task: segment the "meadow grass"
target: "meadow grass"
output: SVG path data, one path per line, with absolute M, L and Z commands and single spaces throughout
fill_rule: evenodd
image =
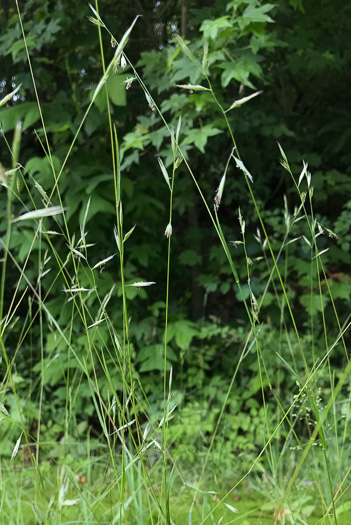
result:
M 313 185 L 306 164 L 297 181 L 281 146 L 282 165 L 295 185 L 300 204 L 292 213 L 285 204 L 285 233 L 279 249 L 274 249 L 253 190 L 253 177 L 241 158 L 227 114 L 213 91 L 206 67 L 197 60 L 181 37 L 176 37 L 177 43 L 201 74 L 226 124 L 232 143 L 225 172 L 220 179 L 213 206 L 208 203 L 180 145 L 181 119 L 173 130 L 132 64 L 133 77 L 143 90 L 150 107 L 159 114 L 168 130 L 173 154 L 171 171 L 159 160 L 160 172 L 169 188 L 168 218 L 165 299 L 166 308 L 164 338 L 163 411 L 156 414 L 150 396 L 136 371 L 132 351 L 129 303 L 132 289 L 147 289 L 153 282 L 126 282 L 125 261 L 131 231 L 125 232 L 121 186 L 120 139 L 113 121 L 109 98 L 106 94 L 115 194 L 116 227 L 113 233 L 118 253 L 113 260 L 119 270 L 121 299 L 123 310 L 123 330 L 118 334 L 110 318 L 108 304 L 114 289 L 103 297 L 96 284 L 95 274 L 113 257 L 107 254 L 95 265 L 89 265 L 90 240 L 86 225 L 90 204 L 89 200 L 80 228 L 79 238 L 72 232 L 61 195 L 60 180 L 87 116 L 98 94 L 105 89 L 106 81 L 122 61 L 129 62 L 124 50 L 136 19 L 116 46 L 113 59 L 105 66 L 101 32 L 109 29 L 100 18 L 96 2 L 92 20 L 97 26 L 101 45 L 102 75 L 60 169 L 56 170 L 44 116 L 41 112 L 43 134 L 40 138 L 43 151 L 52 169 L 54 183 L 50 191 L 40 187 L 33 176 L 18 165 L 19 136 L 15 132 L 13 146 L 3 137 L 13 157 L 14 171 L 7 174 L 7 233 L 1 240 L 3 249 L 1 284 L 1 339 L 4 373 L 1 390 L 2 434 L 7 441 L 2 447 L 0 513 L 3 523 L 24 523 L 203 524 L 265 524 L 272 523 L 347 524 L 351 518 L 348 502 L 350 459 L 347 435 L 349 404 L 345 395 L 341 400 L 340 391 L 348 386 L 351 369 L 344 336 L 349 327 L 349 319 L 343 325 L 338 317 L 317 239 L 325 231 L 313 214 Z M 173 384 L 177 370 L 168 369 L 167 356 L 169 292 L 172 275 L 172 239 L 173 197 L 180 162 L 186 166 L 224 251 L 251 327 L 247 335 L 224 396 L 209 443 L 199 452 L 195 466 L 188 466 L 186 461 L 173 456 L 177 443 L 172 434 L 172 426 L 184 409 L 175 403 Z M 244 470 L 228 463 L 223 452 L 222 465 L 217 459 L 221 444 L 221 430 L 229 402 L 247 353 L 256 350 L 264 416 L 263 440 L 255 457 L 248 457 Z M 257 299 L 251 286 L 251 261 L 246 250 L 246 223 L 239 209 L 240 240 L 246 260 L 248 299 L 220 221 L 220 207 L 229 170 L 233 163 L 240 171 L 256 211 L 259 228 L 258 238 L 267 267 L 265 291 Z M 310 320 L 309 347 L 305 335 L 300 333 L 287 290 L 287 267 L 279 264 L 283 254 L 287 262 L 295 226 L 305 221 L 309 237 L 305 239 L 311 250 L 310 300 L 318 293 L 321 301 L 320 320 L 324 328 L 325 353 L 322 360 L 314 356 L 314 314 Z M 281 312 L 280 333 L 290 351 L 290 357 L 282 356 L 277 343 L 278 362 L 295 379 L 296 389 L 288 406 L 271 383 L 271 372 L 261 331 L 260 311 L 268 291 L 272 293 Z M 65 381 L 65 422 L 60 441 L 47 441 L 49 423 L 42 418 L 45 399 L 45 381 L 57 357 L 53 350 L 48 356 L 45 348 L 47 321 L 72 367 L 68 366 Z M 19 198 L 17 177 L 26 188 L 28 201 L 22 203 L 25 210 L 15 221 L 33 221 L 33 246 L 39 244 L 40 275 L 32 282 L 26 275 L 31 249 L 21 265 L 10 250 L 14 200 Z M 16 360 L 21 359 L 21 349 L 34 323 L 39 323 L 41 360 L 26 395 L 18 394 Z M 50 313 L 50 288 L 43 293 L 41 282 L 50 257 L 54 265 L 52 286 L 60 279 L 72 307 L 69 323 L 60 326 L 60 320 Z M 72 440 L 72 427 L 82 423 L 74 408 L 84 380 L 87 384 L 93 409 L 100 426 L 99 436 L 82 425 L 83 440 Z M 7 348 L 6 340 L 16 313 L 27 293 L 30 306 L 15 350 Z M 344 346 L 347 365 L 336 380 L 329 358 L 337 344 Z M 323 293 L 327 293 L 332 304 L 338 336 L 330 341 L 323 306 Z M 3 310 L 9 262 L 19 271 L 8 311 Z M 38 391 L 37 424 L 32 428 L 23 413 L 34 391 Z M 301 414 L 307 412 L 312 423 L 308 439 L 301 439 L 297 427 Z M 66 260 L 56 250 L 51 228 L 53 223 L 67 245 Z M 86 354 L 82 356 L 76 352 L 77 322 L 85 338 Z M 329 375 L 330 397 L 321 399 L 319 376 Z M 37 188 L 44 203 L 43 208 L 37 210 L 32 188 Z M 120 375 L 122 394 L 117 391 L 111 361 Z M 27 44 L 28 61 L 39 108 L 41 108 Z M 93 294 L 98 299 L 99 311 L 91 310 L 88 299 Z M 108 343 L 99 333 L 101 322 L 108 326 Z M 303 362 L 302 371 L 296 364 L 297 359 Z M 9 442 L 13 457 L 8 459 Z M 44 244 L 49 246 L 50 254 L 43 249 Z M 301 192 L 302 182 L 308 187 Z

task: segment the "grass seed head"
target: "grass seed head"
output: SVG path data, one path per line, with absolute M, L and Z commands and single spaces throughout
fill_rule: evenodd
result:
M 127 62 L 124 55 L 122 53 L 121 57 L 120 64 L 123 70 L 124 69 L 127 67 Z
M 220 184 L 216 191 L 214 199 L 216 208 L 217 212 L 218 211 L 222 197 L 225 183 L 226 175 L 223 175 L 222 180 L 221 178 Z
M 170 238 L 172 234 L 172 228 L 171 221 L 170 221 L 167 226 L 165 230 L 165 231 L 164 235 L 168 238 Z

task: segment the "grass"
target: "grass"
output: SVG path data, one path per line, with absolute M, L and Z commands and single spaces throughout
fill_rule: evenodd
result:
M 80 238 L 71 231 L 61 195 L 60 180 L 85 120 L 96 98 L 121 59 L 128 61 L 124 49 L 136 19 L 118 43 L 112 61 L 106 67 L 102 51 L 102 76 L 60 169 L 56 170 L 42 114 L 43 135 L 41 145 L 52 169 L 54 182 L 51 191 L 39 189 L 34 177 L 17 167 L 19 136 L 15 134 L 12 146 L 4 139 L 13 157 L 14 172 L 10 174 L 7 186 L 7 232 L 2 244 L 4 250 L 1 283 L 1 344 L 6 371 L 2 383 L 2 434 L 8 441 L 3 443 L 1 466 L 1 514 L 10 523 L 53 523 L 217 524 L 304 523 L 315 524 L 348 523 L 351 517 L 349 505 L 349 452 L 347 442 L 349 405 L 346 394 L 339 395 L 348 385 L 351 369 L 350 360 L 336 378 L 329 358 L 337 344 L 343 345 L 347 359 L 345 337 L 350 322 L 340 323 L 317 241 L 323 229 L 314 216 L 311 178 L 305 165 L 300 180 L 296 180 L 281 146 L 282 165 L 295 184 L 301 205 L 292 213 L 285 207 L 285 234 L 279 250 L 274 249 L 253 190 L 252 177 L 242 160 L 225 110 L 214 93 L 206 68 L 197 61 L 184 41 L 178 36 L 178 45 L 201 72 L 221 115 L 226 121 L 233 148 L 216 194 L 213 212 L 204 196 L 180 144 L 182 123 L 172 130 L 132 64 L 133 78 L 141 85 L 150 106 L 158 112 L 169 132 L 173 155 L 172 169 L 168 171 L 160 158 L 160 170 L 170 190 L 165 296 L 166 316 L 164 339 L 163 401 L 160 411 L 135 370 L 129 311 L 130 299 L 136 290 L 151 286 L 152 282 L 127 282 L 125 271 L 126 242 L 133 231 L 124 232 L 119 137 L 112 119 L 108 95 L 107 102 L 114 182 L 116 221 L 114 235 L 117 247 L 121 300 L 123 307 L 123 329 L 119 334 L 110 318 L 108 305 L 113 289 L 103 296 L 98 289 L 96 274 L 113 256 L 107 255 L 93 266 L 89 264 L 90 241 L 86 226 L 90 204 L 89 200 L 80 228 Z M 196 460 L 188 464 L 184 457 L 175 458 L 180 439 L 174 436 L 173 426 L 184 412 L 173 390 L 175 370 L 169 370 L 167 357 L 169 288 L 172 278 L 172 242 L 173 196 L 181 160 L 191 176 L 225 254 L 251 327 L 220 405 L 216 407 L 212 436 L 196 453 Z M 235 162 L 249 191 L 261 231 L 258 238 L 267 267 L 266 287 L 258 299 L 251 285 L 251 261 L 247 251 L 245 220 L 239 209 L 240 240 L 246 259 L 247 281 L 243 285 L 220 221 L 220 206 L 230 165 Z M 262 402 L 257 413 L 257 441 L 245 458 L 240 458 L 240 468 L 226 459 L 225 443 L 221 436 L 237 381 L 249 352 L 257 352 L 257 376 Z M 290 237 L 301 220 L 305 223 L 309 238 L 305 238 L 311 249 L 310 301 L 319 294 L 325 349 L 323 360 L 314 356 L 315 315 L 311 314 L 309 338 L 300 333 L 287 288 L 288 269 L 280 264 L 281 257 L 289 258 L 289 245 L 297 240 Z M 273 293 L 281 314 L 278 362 L 296 383 L 296 389 L 287 405 L 272 384 L 272 375 L 260 313 L 268 293 Z M 55 422 L 43 420 L 48 377 L 54 373 L 58 350 L 66 357 L 65 386 L 60 392 L 65 404 L 65 424 L 59 441 L 50 441 L 50 432 L 55 433 Z M 11 248 L 13 199 L 19 199 L 16 176 L 27 189 L 28 200 L 17 222 L 34 221 L 32 248 L 22 264 L 18 262 Z M 18 387 L 16 365 L 33 323 L 39 323 L 41 358 L 26 392 Z M 51 286 L 61 279 L 71 306 L 70 318 L 63 320 L 50 312 L 50 288 L 43 291 L 41 282 L 49 257 L 43 246 L 49 246 L 51 259 L 56 263 Z M 11 323 L 25 295 L 29 296 L 30 307 L 14 351 L 7 348 L 7 333 L 11 334 Z M 78 407 L 83 385 L 90 397 L 92 410 L 101 429 L 98 434 L 81 421 Z M 338 336 L 330 341 L 324 316 L 323 299 L 326 292 L 332 304 Z M 19 278 L 7 311 L 3 311 L 10 262 L 18 270 Z M 40 271 L 36 280 L 28 280 L 27 269 L 30 254 L 35 244 L 39 246 Z M 69 247 L 65 259 L 56 249 L 50 220 Z M 327 373 L 329 378 L 329 397 L 321 399 L 318 383 Z M 108 30 L 99 15 L 97 2 L 93 12 L 102 48 L 101 30 Z M 31 190 L 35 185 L 46 204 L 38 210 Z M 78 424 L 85 439 L 76 440 L 72 437 Z M 90 308 L 89 296 L 97 297 L 98 312 Z M 300 435 L 299 426 L 307 423 L 312 427 Z M 101 332 L 101 323 L 107 326 L 108 342 Z M 31 402 L 32 393 L 38 390 L 37 406 Z M 122 391 L 116 389 L 116 374 L 122 382 Z M 24 415 L 30 407 L 38 417 Z M 305 193 L 300 190 L 302 180 L 308 185 Z M 86 352 L 76 351 L 80 344 Z M 9 447 L 14 457 L 9 461 Z M 282 355 L 282 347 L 289 349 Z
M 102 460 L 95 461 L 90 457 L 90 468 L 81 466 L 73 471 L 67 464 L 58 471 L 48 464 L 41 465 L 41 478 L 46 491 L 45 500 L 46 512 L 43 512 L 43 501 L 38 498 L 35 475 L 32 468 L 22 468 L 18 471 L 2 472 L 2 491 L 3 495 L 1 510 L 3 516 L 11 517 L 12 523 L 118 523 L 120 506 L 112 490 L 102 498 L 107 485 L 106 474 Z M 277 522 L 282 522 L 291 523 L 290 517 L 294 517 L 296 523 L 309 523 L 313 525 L 324 522 L 320 519 L 324 514 L 315 489 L 304 485 L 294 491 L 294 502 L 292 514 L 288 511 L 277 513 L 276 504 L 267 491 L 262 490 L 265 484 L 259 479 L 261 494 L 257 486 L 245 484 L 228 498 L 228 505 L 236 509 L 237 513 L 232 512 L 229 508 L 215 508 L 219 498 L 216 489 L 220 490 L 224 480 L 218 478 L 217 485 L 213 479 L 210 487 L 216 490 L 201 493 L 197 503 L 190 514 L 192 499 L 192 492 L 197 490 L 191 486 L 185 486 L 176 482 L 172 484 L 172 494 L 169 501 L 170 512 L 175 523 L 188 523 L 191 517 L 193 522 L 203 519 L 213 510 L 211 522 L 215 523 L 260 524 L 264 525 L 272 523 L 272 516 L 277 516 Z M 143 488 L 143 475 L 140 464 L 128 474 L 128 488 L 125 493 L 123 523 L 148 523 L 157 522 L 158 510 L 156 504 L 149 509 L 146 494 Z M 351 512 L 346 510 L 340 514 L 340 523 L 347 524 L 351 516 Z M 161 486 L 153 485 L 157 494 L 162 490 Z M 114 483 L 113 475 L 110 475 L 110 482 Z M 89 476 L 89 471 L 94 472 L 93 477 Z M 301 520 L 309 513 L 305 521 Z

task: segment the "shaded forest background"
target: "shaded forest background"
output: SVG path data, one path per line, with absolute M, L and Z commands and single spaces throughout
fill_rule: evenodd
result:
M 175 34 L 182 35 L 199 61 L 206 61 L 214 93 L 224 107 L 259 90 L 263 92 L 243 106 L 227 113 L 243 160 L 254 178 L 253 189 L 274 250 L 279 251 L 289 216 L 300 203 L 294 184 L 280 163 L 279 141 L 297 178 L 305 160 L 312 175 L 314 215 L 326 234 L 318 238 L 318 246 L 324 253 L 327 276 L 341 323 L 348 319 L 350 309 L 351 177 L 350 34 L 351 4 L 340 0 L 283 0 L 274 5 L 260 0 L 154 2 L 137 0 L 130 2 L 103 1 L 98 5 L 101 18 L 118 41 L 136 15 L 140 15 L 125 51 L 172 129 L 176 129 L 181 115 L 180 145 L 211 208 L 233 146 L 225 121 L 208 91 L 189 91 L 176 85 L 203 84 L 200 72 L 174 41 Z M 193 461 L 215 425 L 218 403 L 222 403 L 250 326 L 228 262 L 184 162 L 177 169 L 174 186 L 168 341 L 168 367 L 173 366 L 174 386 L 182 411 L 172 428 L 175 455 Z M 145 289 L 128 288 L 132 360 L 155 414 L 162 414 L 163 390 L 163 338 L 165 318 L 165 296 L 169 191 L 160 171 L 157 156 L 170 168 L 173 158 L 169 132 L 136 81 L 130 64 L 109 79 L 108 88 L 113 121 L 117 126 L 121 155 L 123 211 L 125 232 L 136 226 L 126 245 L 125 274 L 127 282 L 156 281 L 156 286 Z M 93 15 L 87 2 L 27 0 L 19 3 L 38 92 L 56 170 L 60 171 L 71 143 L 103 72 L 97 26 L 88 19 Z M 23 411 L 29 428 L 36 429 L 42 356 L 45 370 L 42 427 L 48 440 L 60 440 L 66 416 L 66 380 L 70 369 L 78 385 L 71 436 L 83 440 L 89 427 L 96 438 L 101 433 L 87 380 L 80 376 L 73 357 L 69 361 L 63 339 L 58 336 L 51 319 L 55 319 L 74 343 L 77 355 L 86 356 L 86 340 L 78 319 L 71 324 L 72 308 L 62 291 L 63 283 L 49 272 L 41 277 L 41 290 L 52 318 L 45 315 L 40 323 L 35 293 L 20 301 L 5 342 L 10 359 L 17 357 L 13 366 L 18 391 L 23 393 Z M 44 136 L 15 3 L 2 0 L 0 50 L 1 64 L 0 93 L 6 94 L 21 84 L 19 94 L 0 111 L 3 135 L 11 146 L 18 120 L 22 123 L 20 150 L 12 153 L 1 139 L 1 177 L 19 162 L 24 176 L 16 181 L 17 198 L 12 203 L 13 218 L 28 210 L 28 190 L 37 208 L 43 207 L 41 187 L 48 195 L 54 187 L 51 167 L 46 157 Z M 114 238 L 115 208 L 106 97 L 102 92 L 92 107 L 60 177 L 60 189 L 67 220 L 77 239 L 90 198 L 86 227 L 91 266 L 117 252 Z M 313 363 L 325 354 L 322 312 L 332 341 L 337 337 L 332 304 L 325 287 L 310 294 L 311 253 L 305 224 L 297 223 L 292 237 L 300 237 L 279 260 L 303 344 Z M 224 194 L 218 214 L 248 299 L 247 256 L 250 261 L 251 286 L 256 298 L 262 294 L 273 264 L 265 260 L 259 222 L 242 174 L 232 161 L 229 166 Z M 227 411 L 236 414 L 235 421 L 228 419 L 223 430 L 226 449 L 215 460 L 245 452 L 245 460 L 255 453 L 263 432 L 262 394 L 255 352 L 249 350 L 238 376 Z M 268 399 L 272 391 L 290 400 L 297 380 L 279 364 L 275 353 L 278 340 L 283 357 L 290 349 L 281 334 L 282 312 L 274 298 L 283 296 L 271 286 L 260 311 L 260 331 L 272 388 L 265 382 Z M 13 222 L 10 249 L 32 284 L 42 272 L 46 241 L 33 243 L 33 224 Z M 122 307 L 119 271 L 116 257 L 95 275 L 95 284 L 102 297 L 109 293 L 109 314 L 117 332 L 122 330 Z M 10 310 L 13 295 L 23 293 L 27 284 L 23 279 L 17 291 L 19 268 L 9 259 L 3 309 Z M 330 357 L 336 380 L 346 361 L 344 350 L 337 345 Z M 1 192 L 0 229 L 4 241 L 7 229 L 5 188 Z M 67 257 L 67 239 L 58 234 L 52 241 L 63 262 Z M 246 223 L 246 256 L 240 243 L 239 206 Z M 103 31 L 104 52 L 107 64 L 113 55 L 113 40 Z M 108 328 L 101 324 L 96 342 L 99 348 L 109 340 Z M 6 404 L 15 420 L 18 409 L 13 394 L 7 393 Z M 3 440 L 0 453 L 11 456 L 14 441 Z M 117 392 L 122 389 L 117 368 L 110 369 Z M 101 373 L 101 395 L 108 397 L 109 383 Z M 95 294 L 85 299 L 89 308 L 100 309 Z M 79 281 L 89 289 L 91 281 L 82 268 Z M 320 388 L 330 388 L 327 370 L 320 380 Z M 302 368 L 301 358 L 296 351 L 296 368 Z M 309 333 L 312 323 L 315 342 L 312 347 Z M 51 204 L 58 203 L 55 192 Z M 56 229 L 52 218 L 49 229 Z

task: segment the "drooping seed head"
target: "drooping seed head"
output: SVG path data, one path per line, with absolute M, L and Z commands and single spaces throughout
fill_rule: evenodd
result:
M 170 221 L 167 226 L 164 234 L 167 237 L 165 238 L 170 238 L 172 234 L 172 226 Z

